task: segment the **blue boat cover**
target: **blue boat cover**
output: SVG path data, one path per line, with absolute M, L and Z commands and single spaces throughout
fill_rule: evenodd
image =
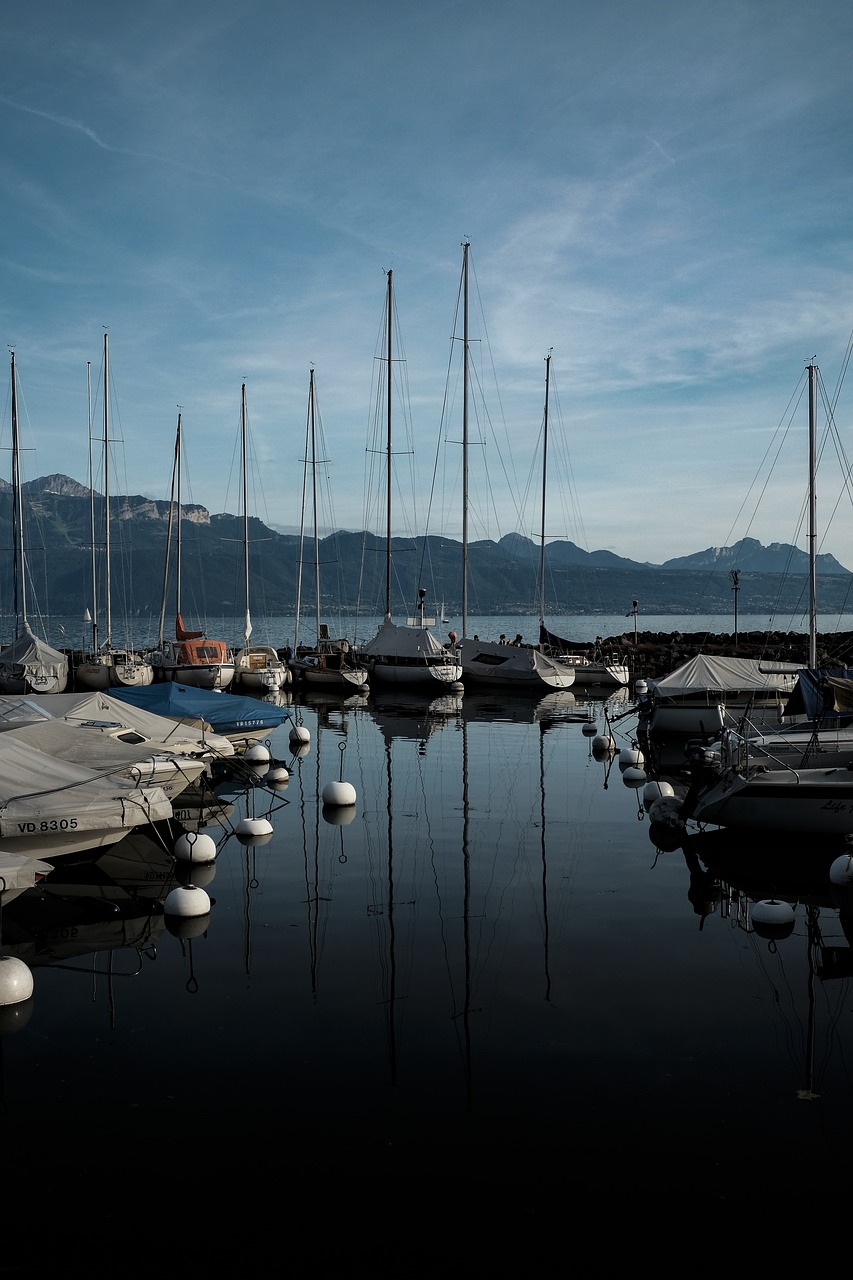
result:
M 205 690 L 171 681 L 164 681 L 141 687 L 118 687 L 110 689 L 110 696 L 157 714 L 174 718 L 192 718 L 206 721 L 214 731 L 225 736 L 246 732 L 272 730 L 291 718 L 289 709 L 257 699 L 224 691 Z
M 825 725 L 849 720 L 851 712 L 850 699 L 843 696 L 845 686 L 844 682 L 853 680 L 853 669 L 840 667 L 833 668 L 803 669 L 799 671 L 796 685 L 784 708 L 783 716 L 804 715 Z

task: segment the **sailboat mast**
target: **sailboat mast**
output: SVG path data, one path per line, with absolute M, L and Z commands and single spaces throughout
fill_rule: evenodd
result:
M 247 423 L 246 400 L 246 387 L 244 382 L 241 388 L 241 449 L 243 524 L 245 603 L 244 636 L 244 648 L 248 647 L 252 628 L 250 616 L 249 597 L 249 541 L 247 495 Z
M 816 496 L 815 482 L 816 462 L 816 365 L 808 364 L 809 421 L 809 531 L 808 535 L 809 547 L 809 668 L 813 670 L 817 664 L 817 618 L 816 595 Z
M 110 514 L 109 459 L 109 385 L 108 358 L 108 335 L 105 331 L 104 338 L 104 481 L 105 515 L 105 605 L 106 641 L 107 650 L 111 648 L 112 639 L 111 632 L 111 603 Z
M 177 432 L 176 453 L 176 485 L 177 507 L 176 517 L 177 521 L 176 534 L 176 620 L 181 612 L 181 564 L 182 542 L 181 477 L 182 454 L 181 431 L 181 416 L 179 412 Z
M 544 626 L 545 616 L 545 519 L 546 499 L 549 398 L 550 368 L 551 352 L 545 357 L 546 369 L 544 414 L 543 427 L 543 456 L 541 510 L 540 563 L 539 573 L 540 579 L 540 628 Z
M 387 399 L 386 492 L 386 583 L 385 620 L 390 622 L 391 614 L 391 542 L 392 454 L 391 444 L 392 412 L 392 281 L 393 271 L 389 269 L 387 276 L 387 385 L 386 389 Z
M 302 581 L 307 487 L 307 478 L 310 453 L 310 439 L 313 398 L 313 369 L 311 369 L 309 380 L 309 396 L 306 420 L 305 445 L 305 450 L 303 462 L 303 476 L 299 544 L 299 552 L 296 607 L 295 616 L 294 651 L 298 653 L 301 610 Z
M 24 550 L 20 464 L 20 448 L 15 355 L 13 350 L 11 354 L 11 399 L 13 512 L 13 529 L 15 552 L 13 571 L 13 596 L 16 619 L 16 639 L 19 634 L 18 621 L 26 630 L 27 624 L 26 593 L 24 559 Z
M 175 493 L 176 478 L 179 464 L 181 425 L 181 414 L 179 410 L 177 424 L 175 450 L 171 480 L 168 523 L 167 528 L 166 551 L 164 562 L 163 587 L 161 594 L 161 606 L 158 635 L 158 646 L 162 648 L 165 631 L 165 614 L 170 552 L 174 519 Z
M 97 650 L 98 620 L 97 597 L 97 564 L 95 530 L 95 507 L 92 418 L 91 367 L 91 361 L 87 361 L 87 398 L 90 510 L 91 571 L 92 575 L 92 648 L 93 655 Z
M 314 373 L 312 368 L 310 378 L 310 420 L 312 484 L 313 529 L 314 555 L 316 628 L 316 634 L 319 644 L 320 630 L 320 597 L 319 564 L 318 515 L 316 469 L 317 465 L 316 450 L 316 421 Z
M 462 639 L 467 638 L 468 602 L 468 485 L 469 479 L 468 430 L 469 379 L 469 243 L 464 241 L 463 247 L 463 491 L 462 543 L 463 549 L 462 600 Z

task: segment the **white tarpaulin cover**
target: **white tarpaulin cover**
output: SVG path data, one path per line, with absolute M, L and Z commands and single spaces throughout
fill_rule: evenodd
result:
M 688 661 L 667 676 L 659 680 L 648 680 L 649 688 L 656 698 L 669 697 L 677 698 L 709 693 L 722 695 L 721 699 L 739 693 L 774 694 L 789 694 L 795 686 L 797 674 L 802 668 L 801 664 L 717 656 L 698 655 Z
M 50 837 L 92 831 L 131 829 L 141 824 L 171 818 L 171 804 L 161 788 L 140 789 L 129 779 L 99 776 L 81 765 L 49 755 L 8 735 L 0 734 L 0 840 L 9 841 L 13 852 L 15 837 L 45 837 L 43 856 L 50 857 Z
M 415 658 L 426 655 L 444 655 L 448 661 L 453 660 L 438 640 L 428 628 L 404 626 L 385 620 L 372 640 L 360 648 L 360 653 L 371 658 Z

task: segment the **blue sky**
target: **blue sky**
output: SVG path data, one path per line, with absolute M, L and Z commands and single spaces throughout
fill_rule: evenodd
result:
M 20 375 L 26 478 L 57 471 L 87 480 L 87 362 L 96 383 L 107 326 L 114 394 L 111 432 L 121 444 L 122 466 L 112 488 L 168 498 L 177 407 L 181 405 L 187 462 L 185 496 L 216 511 L 237 509 L 232 462 L 245 380 L 254 458 L 262 479 L 256 512 L 278 526 L 299 525 L 309 367 L 315 367 L 324 444 L 323 485 L 337 526 L 364 527 L 378 332 L 391 267 L 412 413 L 395 410 L 395 447 L 418 492 L 417 506 L 395 497 L 395 527 L 460 536 L 459 443 L 458 390 L 442 421 L 463 241 L 470 240 L 476 317 L 471 353 L 485 388 L 470 464 L 473 538 L 519 530 L 536 537 L 545 354 L 552 350 L 553 383 L 546 534 L 653 563 L 746 536 L 806 545 L 798 520 L 806 483 L 806 403 L 801 401 L 760 504 L 757 479 L 811 356 L 834 395 L 853 326 L 853 10 L 845 3 L 611 2 L 488 0 L 345 0 L 113 4 L 34 1 L 4 12 L 0 92 L 3 235 L 0 250 L 0 317 Z M 818 487 L 822 547 L 853 569 L 853 523 L 834 463 Z M 842 386 L 835 413 L 842 440 L 849 420 L 850 393 Z M 440 481 L 426 521 L 436 456 Z

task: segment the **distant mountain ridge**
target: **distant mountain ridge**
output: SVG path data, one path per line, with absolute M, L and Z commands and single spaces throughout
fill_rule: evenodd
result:
M 567 539 L 545 544 L 545 615 L 620 613 L 640 597 L 644 613 L 729 612 L 732 605 L 731 569 L 739 570 L 739 604 L 743 613 L 802 609 L 808 580 L 808 555 L 794 546 L 743 539 L 732 547 L 713 547 L 657 565 L 638 562 L 603 549 L 587 552 Z M 55 473 L 22 485 L 28 575 L 43 610 L 74 614 L 91 604 L 92 506 L 96 530 L 104 527 L 103 496 L 68 476 Z M 114 607 L 131 612 L 160 612 L 169 530 L 170 501 L 131 495 L 112 496 Z M 184 526 L 183 589 L 189 616 L 241 612 L 243 517 L 227 513 L 213 514 L 199 504 L 182 504 Z M 468 547 L 469 610 L 473 614 L 538 613 L 540 544 L 515 532 L 496 540 L 479 540 Z M 329 611 L 383 613 L 385 586 L 385 541 L 372 533 L 340 530 L 323 537 L 320 550 L 322 607 Z M 393 539 L 393 613 L 402 618 L 414 612 L 419 587 L 425 587 L 434 612 L 441 599 L 452 617 L 461 609 L 461 543 L 443 536 Z M 300 538 L 249 519 L 253 608 L 259 613 L 293 613 L 298 592 Z M 853 586 L 853 575 L 830 554 L 817 557 L 821 612 L 845 612 Z M 0 609 L 13 611 L 11 485 L 0 479 Z M 314 599 L 313 558 L 306 549 L 301 598 L 304 607 Z

